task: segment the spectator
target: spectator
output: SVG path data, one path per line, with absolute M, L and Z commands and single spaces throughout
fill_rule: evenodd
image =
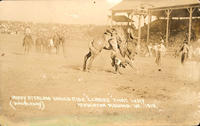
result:
M 158 68 L 159 66 L 158 71 L 161 71 L 161 64 L 162 60 L 161 62 L 162 58 L 162 57 L 165 53 L 166 49 L 164 45 L 164 41 L 162 38 L 161 40 L 157 46 L 155 52 L 156 50 L 156 58 L 155 62 L 158 66 Z
M 179 52 L 181 52 L 181 63 L 184 65 L 188 57 L 189 52 L 189 48 L 188 43 L 185 39 L 183 43 L 183 44 Z

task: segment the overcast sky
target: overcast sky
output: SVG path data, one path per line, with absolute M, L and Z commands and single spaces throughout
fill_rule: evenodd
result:
M 109 9 L 116 4 L 122 0 L 30 0 L 26 1 L 18 0 L 6 0 L 0 2 L 0 20 L 12 20 L 23 21 L 44 22 L 51 23 L 58 22 L 56 23 L 77 24 L 106 24 L 108 23 L 108 19 Z

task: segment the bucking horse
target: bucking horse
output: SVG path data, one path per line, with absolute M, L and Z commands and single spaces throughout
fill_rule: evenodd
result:
M 117 73 L 120 73 L 119 70 L 120 67 L 124 67 L 124 68 L 128 65 L 135 70 L 135 69 L 132 63 L 133 63 L 134 58 L 137 53 L 137 46 L 136 42 L 130 41 L 127 38 L 127 36 L 123 29 L 124 28 L 118 27 L 117 28 L 107 29 L 105 33 L 98 39 L 91 41 L 89 45 L 89 52 L 85 55 L 84 60 L 83 67 L 83 71 L 89 70 L 93 62 L 97 55 L 99 55 L 103 49 L 105 50 L 109 50 L 112 52 L 111 55 L 112 65 L 115 69 L 116 74 Z M 87 61 L 89 60 L 89 62 L 87 65 Z

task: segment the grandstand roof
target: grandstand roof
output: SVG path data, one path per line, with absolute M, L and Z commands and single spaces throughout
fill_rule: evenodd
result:
M 121 15 L 117 16 L 113 16 L 112 19 L 113 21 L 120 22 L 135 22 L 133 20 L 125 16 Z M 110 17 L 111 19 L 111 16 Z
M 192 7 L 196 7 L 200 8 L 200 1 L 198 0 L 158 0 L 123 0 L 123 1 L 111 8 L 111 9 L 114 13 L 119 12 L 124 12 L 138 14 L 147 14 L 147 11 L 150 10 L 154 13 L 151 13 L 156 16 L 165 16 L 165 12 L 164 11 L 168 9 L 172 9 L 173 11 L 172 16 L 179 17 L 185 17 L 189 16 L 189 14 L 186 8 Z M 200 12 L 199 9 L 195 9 L 197 10 L 194 10 L 194 16 L 200 16 Z M 158 12 L 155 12 L 156 11 Z

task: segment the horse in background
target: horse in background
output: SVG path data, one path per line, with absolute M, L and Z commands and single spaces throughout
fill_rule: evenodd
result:
M 22 46 L 24 47 L 24 54 L 29 54 L 29 53 L 31 49 L 34 44 L 33 39 L 31 35 L 27 34 L 28 35 L 24 35 L 26 36 L 24 37 Z
M 51 48 L 54 47 L 55 47 L 56 51 L 57 56 L 58 55 L 60 51 L 60 46 L 62 46 L 63 50 L 63 54 L 64 52 L 64 45 L 65 39 L 64 35 L 60 35 L 57 33 L 53 35 L 52 40 L 51 38 L 49 42 L 51 42 L 49 44 Z
M 35 41 L 35 46 L 36 52 L 41 53 L 49 53 L 50 52 L 49 45 L 50 42 L 48 41 L 50 40 L 48 36 L 44 35 L 38 35 L 38 36 Z
M 45 44 L 44 46 L 45 41 L 43 37 L 38 37 L 35 41 L 36 52 L 40 52 L 38 53 L 44 52 Z
M 38 35 L 40 36 L 36 39 L 35 43 L 36 51 L 39 52 L 47 53 L 51 54 L 53 49 L 55 48 L 56 50 L 56 54 L 59 54 L 60 48 L 61 45 L 63 48 L 63 54 L 64 52 L 64 44 L 65 40 L 64 35 L 62 36 L 63 35 L 58 35 L 57 33 L 55 34 L 51 37 L 46 35 L 47 36 L 43 35 L 44 36 Z

